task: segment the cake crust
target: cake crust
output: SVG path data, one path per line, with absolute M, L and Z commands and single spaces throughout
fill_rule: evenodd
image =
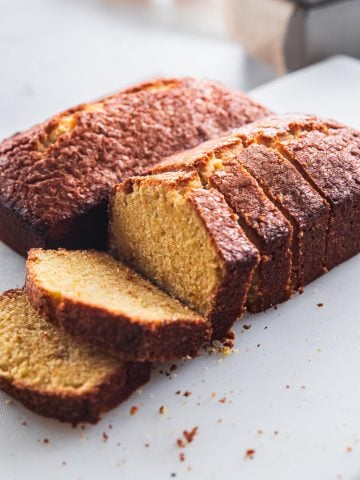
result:
M 106 211 L 109 190 L 117 183 L 128 176 L 140 174 L 143 170 L 171 154 L 194 146 L 229 129 L 240 126 L 268 113 L 266 108 L 249 99 L 245 94 L 227 89 L 215 83 L 190 78 L 178 79 L 162 79 L 139 85 L 93 103 L 83 104 L 65 111 L 45 122 L 3 141 L 0 145 L 0 238 L 24 256 L 30 247 L 58 248 L 92 248 L 105 249 L 107 228 Z

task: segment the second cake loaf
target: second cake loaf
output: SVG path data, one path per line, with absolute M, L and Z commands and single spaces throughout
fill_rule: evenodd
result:
M 0 239 L 18 252 L 24 255 L 31 247 L 56 248 L 106 248 L 107 217 L 106 213 L 108 193 L 112 186 L 128 176 L 135 175 L 167 156 L 194 146 L 229 129 L 241 126 L 267 114 L 267 109 L 253 101 L 243 93 L 231 90 L 215 83 L 188 78 L 159 80 L 131 88 L 96 102 L 80 105 L 59 114 L 47 121 L 0 143 Z

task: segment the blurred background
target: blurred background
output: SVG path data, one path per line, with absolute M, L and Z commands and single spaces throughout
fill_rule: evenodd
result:
M 0 0 L 0 83 L 0 134 L 3 138 L 15 130 L 25 128 L 73 104 L 94 99 L 128 85 L 154 77 L 193 75 L 218 80 L 230 86 L 246 90 L 252 89 L 281 75 L 338 53 L 360 57 L 360 0 Z

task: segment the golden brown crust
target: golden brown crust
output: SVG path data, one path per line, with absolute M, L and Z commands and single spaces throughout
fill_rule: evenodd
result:
M 26 407 L 35 412 L 44 416 L 53 418 L 76 425 L 83 422 L 96 423 L 99 419 L 101 414 L 116 406 L 126 399 L 139 387 L 147 382 L 150 378 L 151 367 L 149 363 L 130 363 L 119 363 L 118 371 L 110 375 L 99 384 L 85 393 L 73 394 L 59 390 L 49 391 L 29 387 L 20 381 L 12 381 L 6 378 L 0 378 L 0 389 L 4 391 L 20 402 Z M 21 290 L 11 290 L 1 294 L 2 297 L 6 296 L 11 297 L 18 294 Z
M 164 157 L 191 147 L 234 127 L 238 127 L 268 113 L 266 109 L 239 92 L 229 90 L 215 83 L 187 78 L 181 79 L 158 80 L 134 87 L 91 104 L 74 107 L 27 131 L 13 136 L 0 144 L 0 237 L 20 253 L 25 254 L 29 247 L 41 245 L 53 248 L 60 246 L 71 248 L 104 248 L 106 244 L 106 210 L 108 193 L 112 186 L 129 176 L 138 174 Z M 35 241 L 25 238 L 29 230 L 34 231 Z M 20 217 L 22 223 L 17 223 L 15 230 L 11 218 Z M 57 130 L 65 118 L 66 130 Z M 1 210 L 7 209 L 7 217 Z
M 99 306 L 90 305 L 82 301 L 64 297 L 57 298 L 41 286 L 32 270 L 31 265 L 37 258 L 36 250 L 30 250 L 27 262 L 26 289 L 29 298 L 34 307 L 48 320 L 61 327 L 68 333 L 80 339 L 85 339 L 113 353 L 124 361 L 162 361 L 196 355 L 202 344 L 210 338 L 210 326 L 201 316 L 197 317 L 155 322 L 145 321 L 140 318 L 131 318 L 122 313 L 116 313 Z
M 333 120 L 325 119 L 312 115 L 295 114 L 280 116 L 271 116 L 263 120 L 259 120 L 249 127 L 244 127 L 239 130 L 239 135 L 245 143 L 260 142 L 266 144 L 283 155 L 287 160 L 291 162 L 317 194 L 321 196 L 329 211 L 329 219 L 326 228 L 326 252 L 324 256 L 324 268 L 329 269 L 346 260 L 360 251 L 360 185 L 360 132 Z

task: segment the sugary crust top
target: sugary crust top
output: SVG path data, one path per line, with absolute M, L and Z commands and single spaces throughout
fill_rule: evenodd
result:
M 235 92 L 213 83 L 187 78 L 155 81 L 132 88 L 94 103 L 75 107 L 5 141 L 0 144 L 0 201 L 16 211 L 40 231 L 48 231 L 61 220 L 71 218 L 106 200 L 109 189 L 121 179 L 127 176 L 141 173 L 146 168 L 168 155 L 184 150 L 234 127 L 238 127 L 265 114 L 266 109 L 239 92 Z M 67 122 L 62 131 L 63 120 Z

